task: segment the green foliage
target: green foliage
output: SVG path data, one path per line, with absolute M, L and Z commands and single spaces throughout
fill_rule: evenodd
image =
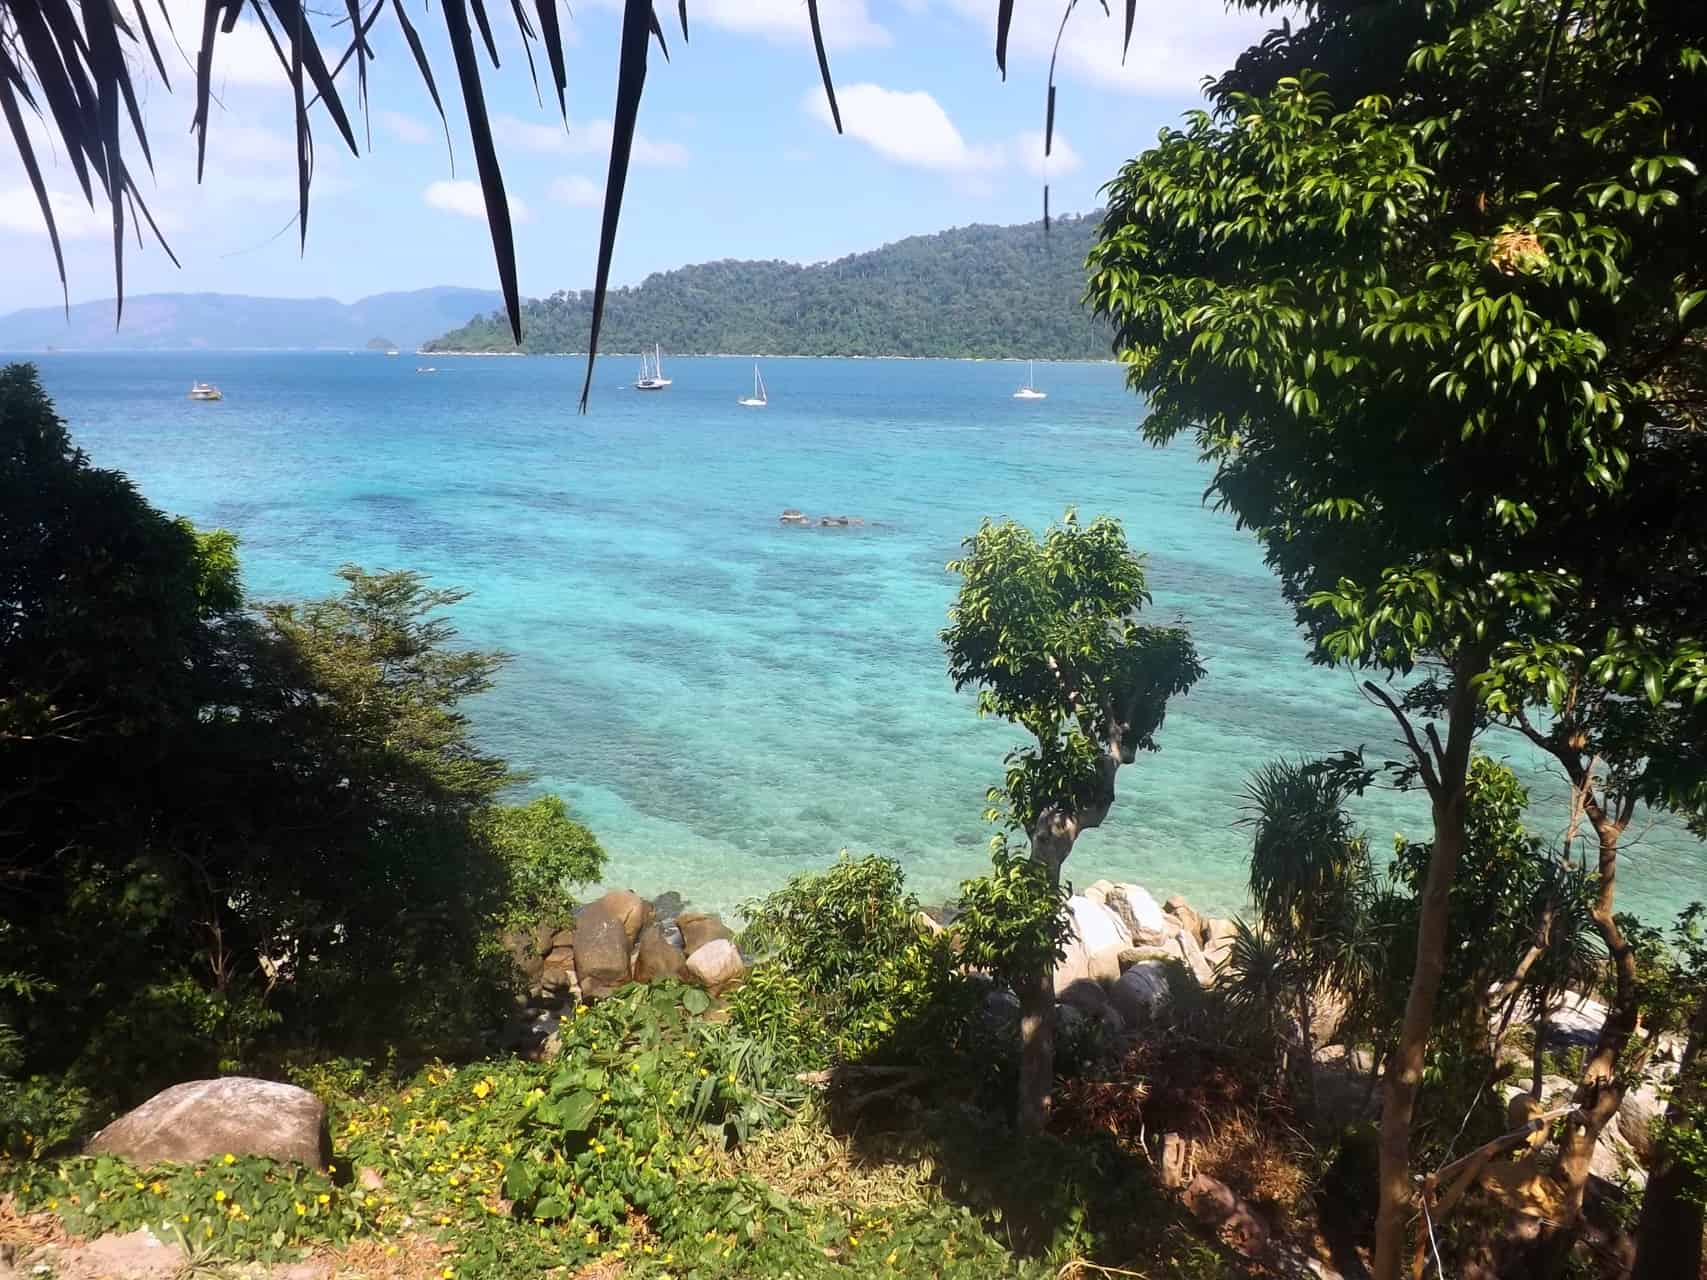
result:
M 605 352 L 649 351 L 656 342 L 668 353 L 753 353 L 830 356 L 879 355 L 952 357 L 1107 358 L 1109 333 L 1082 308 L 1083 263 L 1095 229 L 1094 217 L 1052 219 L 1047 238 L 1039 222 L 1013 227 L 973 226 L 906 240 L 828 263 L 804 267 L 784 262 L 720 261 L 655 274 L 633 288 L 610 291 L 599 342 Z M 593 293 L 563 291 L 524 305 L 522 350 L 538 353 L 587 351 Z M 495 311 L 426 344 L 428 350 L 515 351 L 507 317 Z
M 120 474 L 98 470 L 75 448 L 28 366 L 0 370 L 0 772 L 20 783 L 0 790 L 0 914 L 5 920 L 0 1013 L 15 1072 L 62 1073 L 111 1105 L 132 1103 L 165 1084 L 258 1061 L 291 1039 L 397 1053 L 466 1052 L 503 1012 L 511 968 L 492 940 L 503 919 L 564 906 L 570 883 L 598 874 L 597 842 L 551 797 L 512 809 L 497 802 L 515 775 L 474 743 L 462 705 L 490 686 L 503 656 L 460 647 L 445 612 L 463 597 L 410 573 L 341 569 L 342 591 L 328 600 L 252 606 L 242 596 L 235 538 L 173 520 L 151 507 Z
M 960 942 L 962 960 L 971 967 L 989 972 L 997 981 L 1010 985 L 1050 968 L 1063 957 L 1069 920 L 1068 893 L 1043 865 L 999 835 L 993 841 L 992 869 L 986 875 L 963 882 L 960 891 L 960 912 L 955 921 L 955 933 Z
M 606 854 L 591 831 L 573 818 L 567 805 L 557 795 L 544 795 L 524 805 L 496 805 L 485 818 L 483 838 L 504 867 L 508 883 L 505 915 L 509 924 L 520 925 L 566 919 L 575 904 L 574 887 L 598 881 L 603 872 Z
M 1130 549 L 1119 521 L 1103 516 L 1082 527 L 1072 510 L 1040 540 L 1017 522 L 986 523 L 964 543 L 965 555 L 947 568 L 963 578 L 942 637 L 956 689 L 977 688 L 979 715 L 995 715 L 1023 727 L 1037 743 L 1009 754 L 1005 785 L 990 793 L 1011 827 L 1035 838 L 1038 823 L 1055 820 L 1094 827 L 1113 800 L 1113 773 L 1141 750 L 1154 751 L 1170 697 L 1187 692 L 1203 672 L 1185 628 L 1139 624 L 1136 614 L 1150 602 L 1142 558 Z
M 828 1061 L 922 1056 L 952 1049 L 972 997 L 948 938 L 920 928 L 918 899 L 904 891 L 904 874 L 897 860 L 878 856 L 851 858 L 845 853 L 826 871 L 795 876 L 782 888 L 741 908 L 749 924 L 742 940 L 760 959 L 747 989 L 731 996 L 732 1017 L 755 1034 L 768 1034 L 816 1066 Z M 790 1014 L 782 1002 L 795 990 L 805 996 L 805 1014 Z M 818 1020 L 820 1029 L 814 1036 L 806 1019 Z

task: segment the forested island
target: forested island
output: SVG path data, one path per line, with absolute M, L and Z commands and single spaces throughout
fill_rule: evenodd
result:
M 1085 260 L 1099 220 L 1095 215 L 1052 219 L 1046 235 L 1042 222 L 1005 227 L 977 225 L 902 240 L 872 251 L 810 266 L 778 261 L 716 261 L 655 274 L 636 287 L 610 291 L 601 335 L 601 349 L 608 352 L 648 350 L 656 343 L 675 354 L 755 353 L 768 355 L 845 356 L 1108 358 L 1109 332 L 1082 305 Z M 501 310 L 482 316 L 426 344 L 429 351 L 580 353 L 588 348 L 593 291 L 564 291 L 527 303 L 523 311 L 523 345 L 517 348 Z

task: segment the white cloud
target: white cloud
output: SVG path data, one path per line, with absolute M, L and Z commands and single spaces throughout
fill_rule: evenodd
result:
M 572 175 L 554 180 L 549 186 L 548 194 L 553 201 L 574 207 L 590 208 L 602 206 L 604 195 L 603 186 L 581 175 Z
M 870 83 L 860 83 L 837 88 L 844 130 L 886 158 L 902 165 L 942 173 L 980 173 L 1001 167 L 1002 148 L 969 145 L 942 106 L 928 92 L 894 90 Z M 820 89 L 806 92 L 802 104 L 806 111 L 828 125 L 832 115 Z
M 246 12 L 231 32 L 216 31 L 212 80 L 213 92 L 222 96 L 225 86 L 288 86 L 288 78 L 265 32 Z M 201 42 L 205 6 L 202 0 L 166 0 L 166 10 L 171 15 L 172 32 L 163 31 L 156 15 L 151 13 L 151 22 L 176 90 L 193 89 L 195 78 L 193 61 Z M 172 42 L 174 34 L 191 61 L 188 66 L 179 58 Z
M 1265 16 L 1244 11 L 1229 12 L 1221 0 L 1174 0 L 1171 4 L 1140 3 L 1129 54 L 1123 60 L 1124 6 L 1112 5 L 1113 17 L 1104 15 L 1098 5 L 1082 4 L 1076 8 L 1061 38 L 1059 69 L 1063 76 L 1130 93 L 1160 96 L 1197 91 L 1205 75 L 1217 75 L 1231 67 L 1237 56 L 1289 13 L 1285 10 Z M 1060 23 L 1059 5 L 1016 4 L 1009 41 L 1009 79 L 1017 74 L 1016 62 L 1029 59 L 1040 73 L 1046 68 Z M 986 0 L 947 0 L 948 4 L 994 45 L 994 6 Z
M 392 110 L 382 110 L 376 113 L 378 121 L 385 130 L 401 142 L 414 145 L 426 144 L 435 141 L 438 135 L 420 121 L 409 115 Z
M 494 132 L 507 143 L 528 150 L 558 154 L 608 156 L 613 129 L 609 119 L 597 119 L 569 126 L 541 124 L 502 114 L 493 120 Z M 679 143 L 655 140 L 636 130 L 631 152 L 631 163 L 643 167 L 681 167 L 689 162 L 689 152 Z
M 423 191 L 423 200 L 428 206 L 465 217 L 484 221 L 486 217 L 486 205 L 480 185 L 473 180 L 436 180 Z M 512 196 L 509 200 L 512 222 L 522 223 L 531 220 L 531 212 L 524 203 Z
M 92 209 L 79 193 L 74 194 L 49 188 L 48 195 L 58 233 L 62 241 L 112 237 L 111 207 L 103 205 Z M 28 185 L 0 188 L 0 231 L 40 237 L 45 248 L 48 240 L 47 230 L 33 189 Z
M 1040 130 L 1022 131 L 1010 143 L 1013 158 L 1033 177 L 1052 180 L 1074 172 L 1081 166 L 1081 158 L 1058 129 L 1054 132 L 1048 157 L 1044 152 L 1044 132 Z
M 704 25 L 759 37 L 775 43 L 811 43 L 810 23 L 804 0 L 692 0 L 688 6 L 690 31 Z M 871 17 L 867 0 L 820 0 L 819 13 L 825 44 L 831 51 L 888 46 L 891 42 L 890 33 Z M 620 0 L 589 0 L 593 8 L 621 9 Z M 672 40 L 679 35 L 679 27 L 667 21 L 675 15 L 664 12 L 667 34 Z M 903 0 L 909 12 L 920 12 L 921 0 Z
M 690 24 L 701 21 L 732 31 L 757 35 L 775 42 L 811 42 L 810 21 L 803 0 L 695 0 L 690 6 Z M 865 0 L 824 0 L 820 5 L 820 17 L 825 43 L 830 49 L 850 49 L 887 46 L 892 42 L 889 32 L 871 18 Z

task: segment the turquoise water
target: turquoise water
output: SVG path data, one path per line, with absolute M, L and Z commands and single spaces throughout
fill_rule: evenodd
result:
M 573 803 L 611 852 L 611 881 L 725 908 L 847 848 L 898 856 L 922 896 L 944 894 L 987 862 L 981 808 L 1016 732 L 975 718 L 970 697 L 951 691 L 938 638 L 954 583 L 942 567 L 985 514 L 1042 525 L 1069 505 L 1118 516 L 1150 559 L 1155 615 L 1192 626 L 1209 674 L 1169 715 L 1160 752 L 1123 771 L 1112 821 L 1083 840 L 1067 868 L 1075 881 L 1124 877 L 1222 912 L 1243 901 L 1245 838 L 1237 826 L 1242 779 L 1272 755 L 1365 746 L 1376 760 L 1397 754 L 1389 721 L 1359 697 L 1352 675 L 1312 668 L 1254 543 L 1200 503 L 1208 472 L 1185 446 L 1152 451 L 1134 435 L 1140 409 L 1112 365 L 1040 365 L 1046 402 L 1012 401 L 1024 367 L 1000 363 L 803 360 L 766 361 L 771 407 L 757 412 L 734 404 L 752 386 L 750 360 L 676 359 L 665 367 L 675 386 L 652 396 L 626 390 L 633 360 L 601 361 L 591 415 L 575 415 L 582 365 L 577 359 L 436 359 L 438 373 L 417 375 L 423 357 L 214 353 L 195 355 L 49 355 L 38 359 L 46 385 L 95 462 L 127 471 L 158 506 L 241 534 L 247 587 L 261 597 L 329 594 L 338 564 L 417 569 L 473 591 L 455 617 L 465 639 L 515 656 L 473 713 L 481 738 Z M 1660 828 L 1632 844 L 1620 904 L 1666 914 L 1705 891 L 1707 861 L 1698 842 Z M 1483 744 L 1530 770 L 1538 831 L 1563 829 L 1562 787 L 1505 735 Z M 1361 809 L 1378 846 L 1399 829 L 1426 836 L 1426 810 L 1416 797 L 1381 793 Z M 786 528 L 776 517 L 784 507 L 866 518 L 864 528 Z M 196 378 L 223 386 L 223 403 L 191 404 L 184 394 Z

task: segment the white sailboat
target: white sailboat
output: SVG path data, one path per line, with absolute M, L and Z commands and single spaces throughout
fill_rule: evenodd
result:
M 765 407 L 768 403 L 768 394 L 757 364 L 754 364 L 754 389 L 751 396 L 739 399 L 738 403 L 743 406 L 750 407 Z
M 1028 365 L 1028 378 L 1026 384 L 1014 392 L 1012 398 L 1026 400 L 1042 400 L 1047 398 L 1047 393 L 1037 389 L 1035 385 L 1035 361 Z
M 671 385 L 673 380 L 663 377 L 661 367 L 661 346 L 656 344 L 650 367 L 643 352 L 640 373 L 634 385 L 637 390 L 661 390 Z

